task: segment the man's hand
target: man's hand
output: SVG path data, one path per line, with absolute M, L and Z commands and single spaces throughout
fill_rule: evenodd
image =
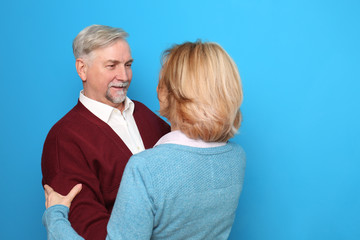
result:
M 65 196 L 62 195 L 53 190 L 49 185 L 44 185 L 45 195 L 45 200 L 46 200 L 45 204 L 46 208 L 59 204 L 67 206 L 69 209 L 71 204 L 71 203 L 77 194 L 81 191 L 82 187 L 82 184 L 78 184 L 74 186 L 69 193 Z

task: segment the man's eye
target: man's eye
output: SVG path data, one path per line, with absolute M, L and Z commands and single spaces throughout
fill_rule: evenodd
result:
M 133 65 L 130 63 L 125 65 L 127 67 L 131 67 Z
M 114 68 L 116 66 L 113 64 L 105 66 L 108 68 Z

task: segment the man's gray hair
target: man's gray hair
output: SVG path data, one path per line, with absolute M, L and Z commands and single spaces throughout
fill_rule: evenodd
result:
M 80 57 L 84 57 L 90 53 L 94 50 L 98 48 L 105 47 L 119 40 L 125 40 L 128 35 L 123 29 L 102 25 L 91 25 L 82 30 L 76 37 L 73 42 L 73 52 L 76 59 Z

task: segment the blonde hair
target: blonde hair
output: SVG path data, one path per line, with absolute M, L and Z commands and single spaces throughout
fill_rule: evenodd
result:
M 163 57 L 163 64 L 158 84 L 159 100 L 164 101 L 160 110 L 160 114 L 168 119 L 174 128 L 178 129 L 185 133 L 188 137 L 195 139 L 201 139 L 208 142 L 224 142 L 234 136 L 240 126 L 241 118 L 240 106 L 242 102 L 243 95 L 239 73 L 236 65 L 232 59 L 220 45 L 210 42 L 204 43 L 198 41 L 193 43 L 189 42 L 180 45 L 176 45 L 164 52 Z M 163 94 L 164 97 L 159 96 Z

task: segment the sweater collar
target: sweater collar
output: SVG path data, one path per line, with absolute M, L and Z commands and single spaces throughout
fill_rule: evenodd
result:
M 174 131 L 172 131 L 161 138 L 159 140 L 155 145 L 154 147 L 158 145 L 165 144 L 175 144 L 201 148 L 207 148 L 223 146 L 227 143 L 223 142 L 206 142 L 200 139 L 192 139 L 188 137 L 182 132 L 178 130 Z

